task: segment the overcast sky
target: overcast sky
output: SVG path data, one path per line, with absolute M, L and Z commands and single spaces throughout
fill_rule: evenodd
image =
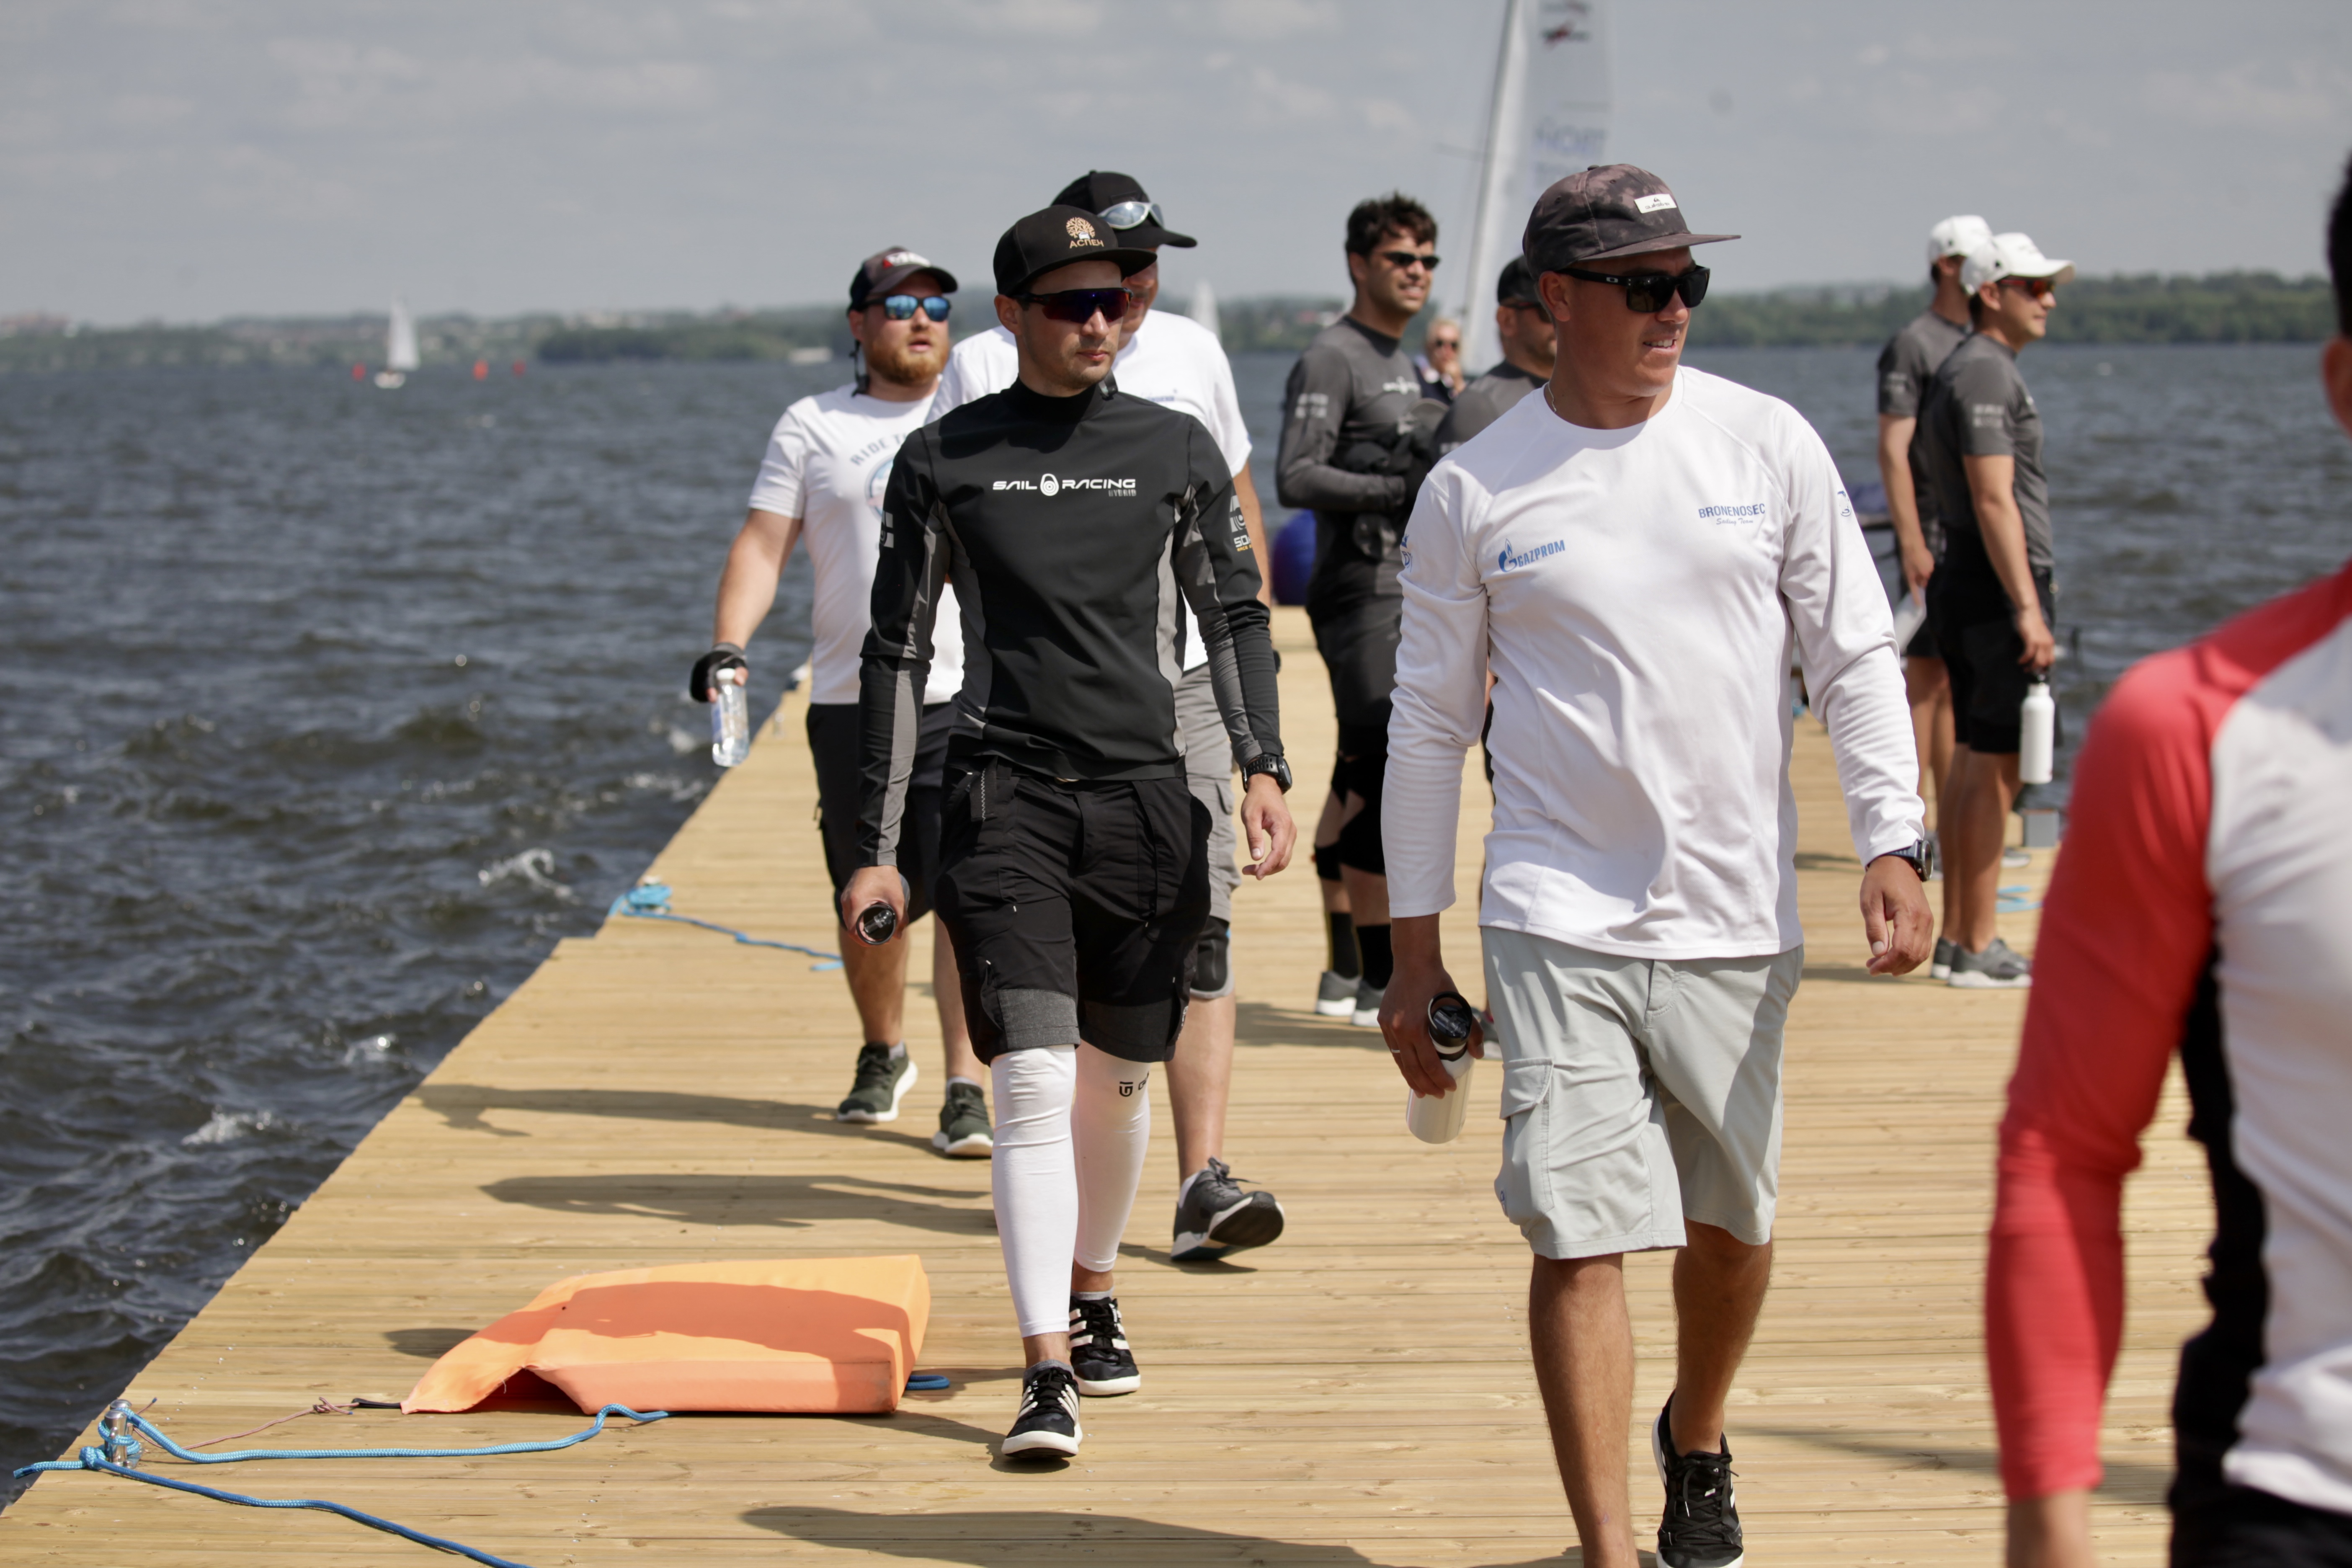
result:
M 331 0 L 9 0 L 0 10 L 0 314 L 41 309 L 102 322 L 376 310 L 396 290 L 424 312 L 788 304 L 840 299 L 856 258 L 888 243 L 914 246 L 983 289 L 995 235 L 1088 166 L 1130 171 L 1202 245 L 1163 268 L 1177 291 L 1205 273 L 1223 296 L 1341 290 L 1340 223 L 1356 198 L 1399 185 L 1437 211 L 1443 251 L 1460 262 L 1503 0 L 931 0 L 333 4 Z M 1891 0 L 1644 0 L 1617 8 L 1613 155 L 1663 174 L 1696 226 L 1747 235 L 1710 255 L 1719 289 L 1916 277 L 1926 226 L 1952 210 L 1975 210 L 2092 270 L 2320 269 L 2323 209 L 2352 142 L 2352 6 L 2342 0 L 1900 3 Z

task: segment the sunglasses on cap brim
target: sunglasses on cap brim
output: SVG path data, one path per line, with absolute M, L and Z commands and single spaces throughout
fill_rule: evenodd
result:
M 877 300 L 868 300 L 867 306 L 882 309 L 890 321 L 904 321 L 912 318 L 919 310 L 933 322 L 943 322 L 949 319 L 951 309 L 950 299 L 939 295 L 920 297 L 904 294 L 895 294 Z
M 1115 230 L 1127 230 L 1139 226 L 1148 221 L 1156 221 L 1165 227 L 1164 216 L 1157 204 L 1147 199 L 1131 199 L 1115 204 L 1098 214 L 1105 223 Z
M 1628 308 L 1637 313 L 1655 313 L 1667 309 L 1670 301 L 1678 296 L 1686 307 L 1696 307 L 1706 296 L 1711 273 L 1706 267 L 1694 266 L 1677 276 L 1658 272 L 1627 276 L 1608 274 L 1574 267 L 1559 268 L 1565 275 L 1583 280 L 1624 288 Z
M 1139 297 L 1134 290 L 1123 288 L 1069 289 L 1049 293 L 1024 293 L 1014 297 L 1023 303 L 1038 305 L 1048 319 L 1082 325 L 1098 312 L 1108 321 L 1119 321 L 1131 310 Z

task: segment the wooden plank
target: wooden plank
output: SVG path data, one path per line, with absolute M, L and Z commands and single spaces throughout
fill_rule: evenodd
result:
M 909 1001 L 909 1040 L 927 1078 L 898 1124 L 861 1130 L 831 1122 L 859 1036 L 839 974 L 688 928 L 622 920 L 557 952 L 398 1108 L 131 1385 L 173 1432 L 227 1434 L 327 1396 L 397 1396 L 446 1346 L 566 1273 L 723 1258 L 919 1251 L 936 1291 L 926 1364 L 955 1381 L 888 1418 L 681 1417 L 557 1454 L 467 1461 L 293 1461 L 205 1472 L 201 1480 L 268 1496 L 325 1496 L 534 1564 L 705 1558 L 717 1562 L 1509 1566 L 1555 1562 L 1570 1536 L 1525 1356 L 1525 1247 L 1495 1208 L 1493 1122 L 1435 1150 L 1402 1132 L 1402 1091 L 1375 1037 L 1307 1010 L 1324 938 L 1305 864 L 1237 903 L 1240 1037 L 1228 1156 L 1284 1197 L 1291 1226 L 1280 1244 L 1226 1264 L 1175 1268 L 1165 1257 L 1175 1172 L 1164 1130 L 1124 1252 L 1121 1292 L 1148 1380 L 1139 1395 L 1088 1404 L 1086 1454 L 1057 1472 L 1003 1467 L 989 1447 L 1011 1415 L 1017 1361 L 987 1195 L 987 1166 L 937 1160 L 925 1142 L 939 1098 L 935 1028 L 921 996 Z M 1992 1141 L 2022 998 L 1864 977 L 1853 859 L 1826 742 L 1802 723 L 1795 763 L 1809 967 L 1791 1017 L 1784 1193 L 1775 1289 L 1733 1402 L 1744 1513 L 1758 1563 L 1978 1563 L 1996 1552 L 2001 1524 L 1978 1319 Z M 2194 1281 L 2211 1213 L 2175 1082 L 2127 1205 L 2133 1309 L 2107 1421 L 2110 1479 L 2096 1508 L 2107 1561 L 2160 1561 L 2173 1354 L 2203 1317 Z M 44 1478 L 0 1520 L 0 1554 L 13 1563 L 416 1563 L 419 1549 L 324 1516 L 244 1511 L 95 1477 Z M 796 700 L 654 864 L 685 913 L 823 947 L 831 934 Z M 577 1415 L 541 1406 L 452 1416 L 306 1418 L 255 1440 L 282 1446 L 495 1443 L 575 1430 Z M 1316 810 L 1331 756 L 1328 699 L 1303 616 L 1281 611 L 1285 702 L 1302 814 Z M 1639 1363 L 1635 1443 L 1673 1374 L 1665 1257 L 1630 1261 Z M 1476 994 L 1475 907 L 1484 781 L 1470 772 L 1448 943 L 1460 978 Z M 2050 857 L 2007 879 L 2039 892 Z M 2011 940 L 2030 948 L 2034 917 L 2010 917 Z M 928 975 L 928 922 L 909 970 Z

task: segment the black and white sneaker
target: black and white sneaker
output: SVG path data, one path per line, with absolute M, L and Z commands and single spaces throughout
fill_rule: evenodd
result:
M 889 1122 L 898 1119 L 901 1102 L 919 1077 L 912 1058 L 902 1051 L 895 1055 L 890 1046 L 870 1043 L 860 1047 L 852 1090 L 836 1109 L 836 1121 L 864 1124 Z
M 1358 978 L 1354 976 L 1344 976 L 1334 971 L 1327 970 L 1320 974 L 1315 1010 L 1318 1016 L 1344 1017 L 1351 1016 L 1355 1009 Z
M 1079 1396 L 1076 1378 L 1069 1367 L 1049 1361 L 1028 1369 L 1024 1378 L 1021 1405 L 1013 1424 L 1000 1446 L 1001 1454 L 1007 1458 L 1028 1454 L 1048 1458 L 1069 1457 L 1077 1453 L 1084 1436 L 1078 1419 Z
M 1286 1223 L 1283 1208 L 1269 1191 L 1245 1192 L 1223 1160 L 1213 1158 L 1186 1189 L 1176 1211 L 1171 1262 L 1212 1261 L 1234 1251 L 1266 1245 L 1280 1237 Z
M 1726 1441 L 1716 1454 L 1675 1452 L 1669 1419 L 1671 1395 L 1653 1427 L 1653 1453 L 1666 1496 L 1657 1538 L 1659 1568 L 1739 1568 L 1744 1562 L 1743 1534 L 1736 1509 L 1730 1455 Z
M 1086 1300 L 1072 1296 L 1069 1310 L 1070 1357 L 1079 1393 L 1089 1397 L 1129 1394 L 1140 1387 L 1140 1373 L 1123 1331 L 1123 1321 L 1115 1298 Z

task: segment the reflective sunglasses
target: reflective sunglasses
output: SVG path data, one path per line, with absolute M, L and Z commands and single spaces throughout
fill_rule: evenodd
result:
M 2030 293 L 2035 300 L 2044 300 L 2054 294 L 2056 284 L 2053 279 L 2047 277 L 2029 279 L 2011 277 L 1999 279 L 2000 287 L 2019 289 Z
M 919 309 L 933 322 L 942 322 L 949 320 L 952 302 L 945 296 L 919 297 L 898 293 L 877 300 L 869 300 L 868 305 L 878 305 L 891 321 L 904 321 L 912 318 Z
M 1685 306 L 1696 308 L 1706 296 L 1711 271 L 1705 267 L 1696 266 L 1678 275 L 1651 273 L 1631 276 L 1611 275 L 1573 267 L 1559 268 L 1570 277 L 1625 289 L 1628 308 L 1637 313 L 1655 313 L 1667 309 L 1670 301 L 1678 295 Z
M 1134 291 L 1122 287 L 1104 289 L 1075 289 L 1043 294 L 1023 294 L 1015 297 L 1022 302 L 1039 305 L 1048 319 L 1082 325 L 1098 312 L 1114 324 L 1123 320 L 1134 305 L 1138 297 Z
M 1155 220 L 1165 226 L 1164 216 L 1156 203 L 1139 198 L 1117 203 L 1098 214 L 1105 223 L 1115 230 L 1125 230 L 1139 226 L 1148 220 Z
M 1433 273 L 1441 258 L 1435 254 L 1424 254 L 1401 249 L 1391 249 L 1376 253 L 1400 270 L 1406 270 L 1419 264 Z

